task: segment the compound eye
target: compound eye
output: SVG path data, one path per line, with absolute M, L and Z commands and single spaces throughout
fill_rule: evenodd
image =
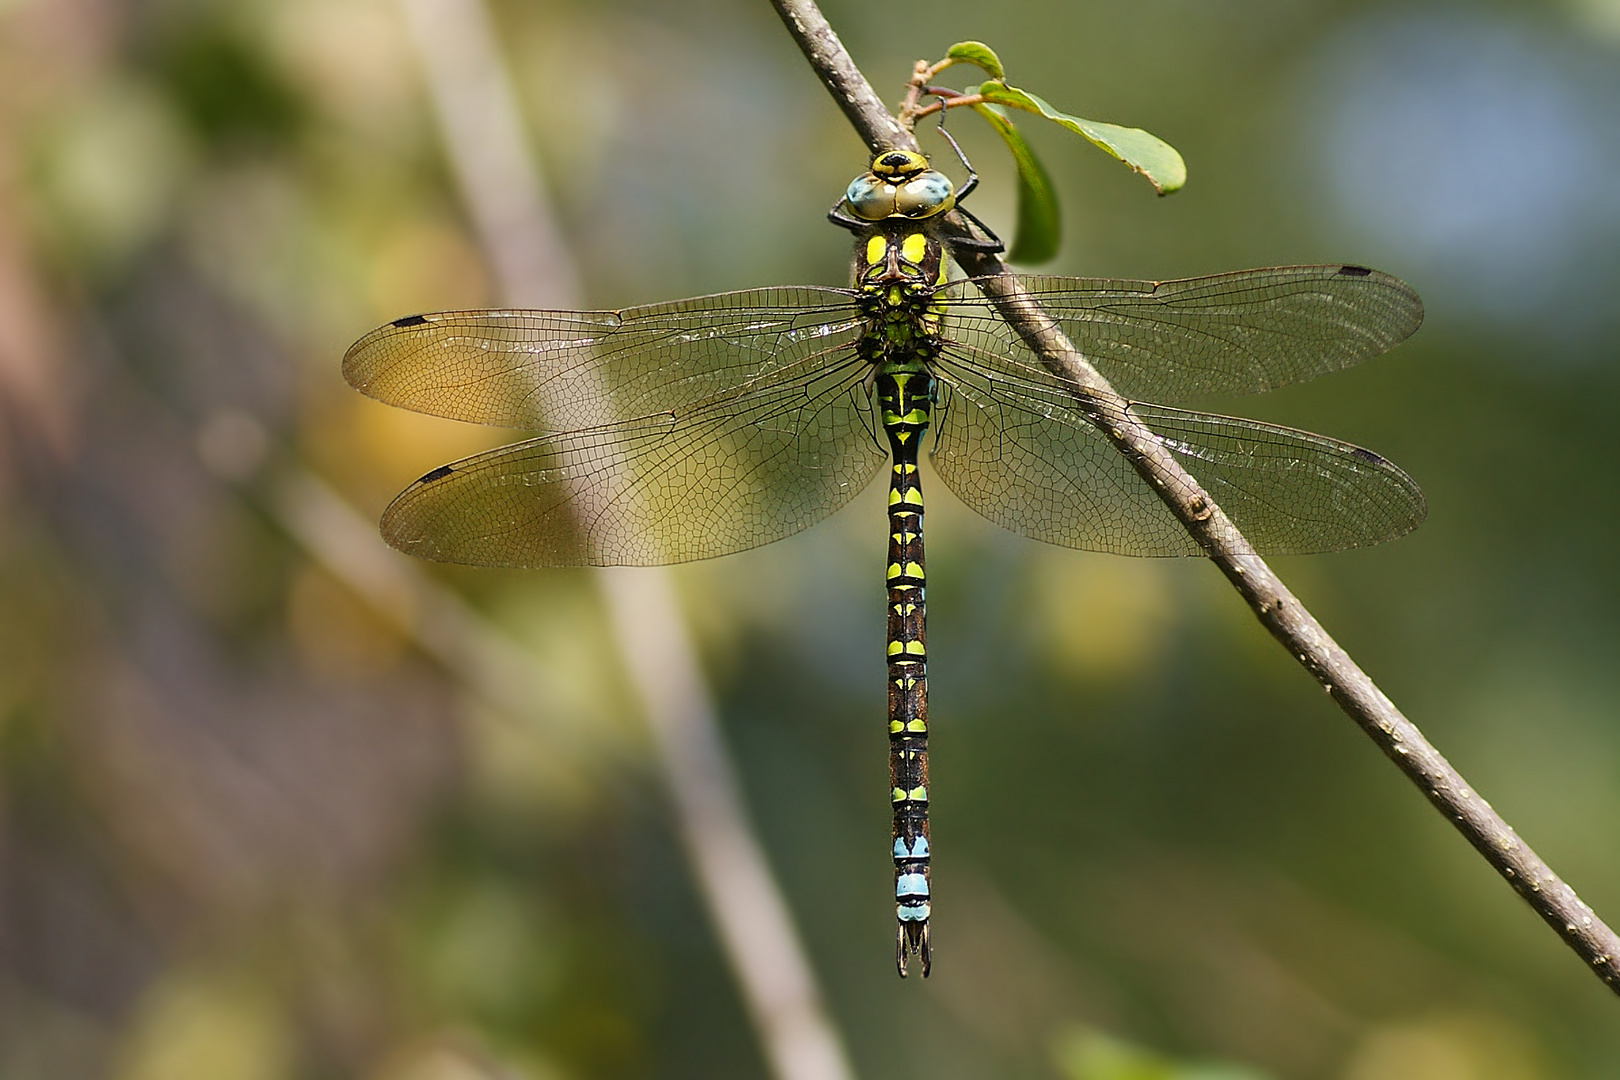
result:
M 894 202 L 894 212 L 906 218 L 917 219 L 930 217 L 949 210 L 954 206 L 954 192 L 950 179 L 940 172 L 929 170 L 900 186 L 896 192 Z
M 878 221 L 895 214 L 896 189 L 894 185 L 869 173 L 853 179 L 846 192 L 846 200 L 855 216 L 866 221 Z

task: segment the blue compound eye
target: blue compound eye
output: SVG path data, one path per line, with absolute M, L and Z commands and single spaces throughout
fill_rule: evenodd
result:
M 948 211 L 955 205 L 953 186 L 948 176 L 933 170 L 925 170 L 905 180 L 891 180 L 870 171 L 852 181 L 846 192 L 846 199 L 855 216 L 866 221 L 878 221 L 891 217 L 923 219 Z
M 894 203 L 894 212 L 903 217 L 915 219 L 928 217 L 950 210 L 954 205 L 953 186 L 949 178 L 937 171 L 929 170 L 902 185 L 896 192 Z
M 868 172 L 853 180 L 846 191 L 846 199 L 855 216 L 865 221 L 877 221 L 896 214 L 896 189 L 894 185 Z

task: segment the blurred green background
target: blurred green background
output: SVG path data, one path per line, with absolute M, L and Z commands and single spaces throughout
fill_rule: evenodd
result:
M 0 1079 L 188 1080 L 754 1077 L 766 1067 L 670 827 L 668 803 L 587 573 L 431 570 L 533 653 L 534 710 L 497 715 L 297 543 L 281 492 L 307 469 L 370 516 L 426 468 L 504 440 L 499 433 L 389 410 L 347 389 L 337 362 L 354 337 L 399 314 L 496 302 L 495 288 L 450 178 L 400 11 L 391 0 L 3 0 L 0 4 Z M 937 962 L 928 983 L 893 975 L 878 492 L 797 539 L 675 572 L 746 790 L 861 1076 L 1494 1080 L 1614 1077 L 1620 1049 L 1614 999 L 1280 651 L 1209 565 L 1096 557 L 1037 545 L 977 520 L 934 485 L 929 505 Z M 1378 549 L 1276 561 L 1286 581 L 1475 785 L 1601 914 L 1620 919 L 1620 480 L 1620 378 L 1620 1 L 1381 4 L 1295 0 L 826 2 L 825 11 L 880 92 L 895 101 L 913 62 L 972 37 L 995 46 L 1015 81 L 1074 114 L 1148 128 L 1182 150 L 1191 181 L 1170 199 L 1057 129 L 1024 124 L 1061 190 L 1069 232 L 1055 272 L 1167 278 L 1273 263 L 1360 261 L 1406 277 L 1426 297 L 1428 325 L 1390 358 L 1230 408 L 1375 447 L 1425 487 L 1431 518 L 1415 535 Z M 844 283 L 849 240 L 822 216 L 866 156 L 762 0 L 498 0 L 491 8 L 589 305 L 616 306 L 765 283 Z M 985 178 L 975 212 L 1010 233 L 1012 176 L 991 135 L 968 116 L 953 124 Z

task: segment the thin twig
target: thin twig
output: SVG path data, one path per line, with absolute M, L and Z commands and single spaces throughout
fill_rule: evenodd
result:
M 1471 787 L 1336 642 L 1254 551 L 1233 523 L 1028 294 L 997 256 L 959 248 L 952 251 L 965 272 L 975 278 L 1005 320 L 1065 385 L 1079 406 L 1155 491 L 1253 609 L 1260 621 L 1462 834 L 1614 992 L 1620 993 L 1620 940 Z M 889 116 L 811 0 L 771 0 L 801 46 L 808 40 L 801 27 L 815 28 L 804 54 L 870 148 L 918 149 L 914 137 Z

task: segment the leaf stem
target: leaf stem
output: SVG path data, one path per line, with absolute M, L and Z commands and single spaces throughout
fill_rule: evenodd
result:
M 989 101 L 985 96 L 977 93 L 969 94 L 943 87 L 930 86 L 922 88 L 921 95 L 939 99 L 928 105 L 919 107 L 909 112 L 909 119 L 913 121 L 949 108 L 967 107 Z

